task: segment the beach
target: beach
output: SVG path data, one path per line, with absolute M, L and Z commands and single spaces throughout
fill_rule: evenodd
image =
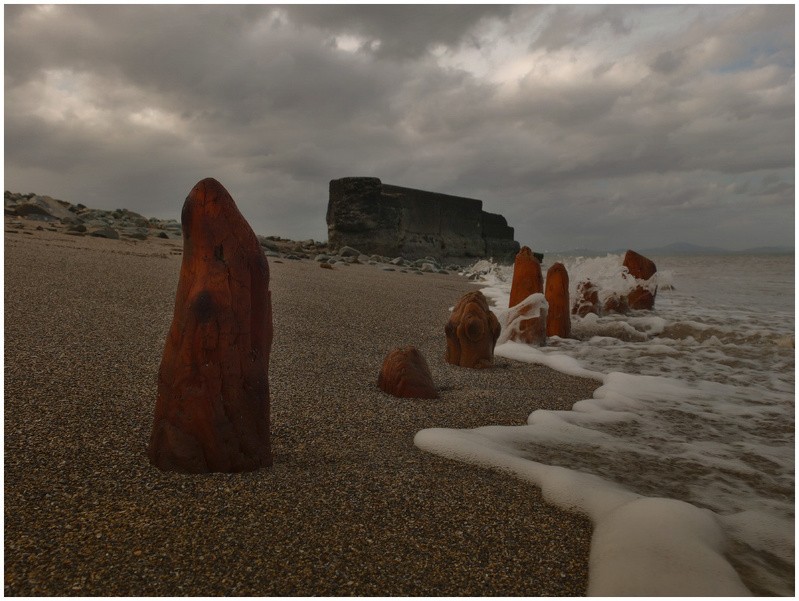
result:
M 538 489 L 507 474 L 438 457 L 414 447 L 414 434 L 425 428 L 470 428 L 491 425 L 522 425 L 535 409 L 568 409 L 576 402 L 590 397 L 598 382 L 560 373 L 543 366 L 497 357 L 491 370 L 470 370 L 445 364 L 444 323 L 459 297 L 477 287 L 458 275 L 401 273 L 366 264 L 339 265 L 321 270 L 317 262 L 269 258 L 275 334 L 269 371 L 274 462 L 272 469 L 240 474 L 189 475 L 163 472 L 149 465 L 145 452 L 152 422 L 159 362 L 172 315 L 182 248 L 180 240 L 105 240 L 29 228 L 5 234 L 5 595 L 17 596 L 58 595 L 438 596 L 577 596 L 586 594 L 591 527 L 589 519 L 545 504 Z M 375 386 L 381 362 L 390 349 L 413 344 L 423 352 L 442 397 L 436 401 L 391 398 Z

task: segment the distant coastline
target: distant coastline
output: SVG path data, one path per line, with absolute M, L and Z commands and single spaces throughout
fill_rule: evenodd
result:
M 648 256 L 701 255 L 750 255 L 754 256 L 761 255 L 795 255 L 795 247 L 779 246 L 754 247 L 741 250 L 731 250 L 719 247 L 702 246 L 689 243 L 679 242 L 663 246 L 650 248 L 636 249 L 636 251 Z M 551 255 L 576 256 L 603 256 L 609 254 L 623 254 L 627 249 L 600 250 L 594 249 L 579 248 L 573 249 L 547 252 Z

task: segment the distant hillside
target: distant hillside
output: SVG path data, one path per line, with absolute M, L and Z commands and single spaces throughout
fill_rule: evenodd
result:
M 659 247 L 647 248 L 632 248 L 637 252 L 646 256 L 681 255 L 794 255 L 795 251 L 794 247 L 778 246 L 758 247 L 735 251 L 718 247 L 695 245 L 696 244 L 678 242 Z M 608 250 L 598 250 L 581 248 L 549 253 L 558 255 L 575 256 L 603 256 L 607 254 L 624 254 L 628 248 Z
M 638 251 L 645 255 L 647 254 L 660 255 L 705 255 L 728 254 L 733 254 L 729 250 L 718 247 L 704 246 L 687 243 L 679 242 L 660 247 L 649 248 Z
M 782 255 L 786 254 L 793 255 L 795 254 L 795 247 L 775 246 L 769 246 L 767 247 L 759 247 L 748 249 L 734 253 L 733 254 L 767 255 Z

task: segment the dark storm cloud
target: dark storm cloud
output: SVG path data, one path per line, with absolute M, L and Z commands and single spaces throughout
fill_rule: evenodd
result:
M 794 35 L 792 6 L 665 7 L 425 6 L 62 6 L 7 6 L 5 10 L 6 189 L 41 193 L 109 209 L 123 206 L 151 215 L 176 217 L 182 198 L 197 180 L 210 175 L 225 183 L 259 233 L 324 239 L 328 180 L 349 175 L 375 175 L 387 182 L 485 199 L 487 210 L 505 214 L 521 241 L 544 250 L 577 246 L 615 247 L 685 241 L 735 247 L 792 242 L 794 178 Z
M 477 5 L 445 5 L 425 6 L 389 5 L 371 6 L 357 5 L 343 6 L 325 5 L 321 6 L 301 5 L 283 6 L 290 18 L 302 23 L 306 23 L 331 34 L 347 33 L 357 35 L 364 39 L 364 51 L 373 49 L 378 56 L 407 59 L 423 56 L 432 46 L 456 47 L 463 43 L 479 45 L 477 39 L 471 35 L 471 30 L 484 19 L 497 18 L 506 18 L 512 13 L 512 7 L 500 5 L 481 6 Z

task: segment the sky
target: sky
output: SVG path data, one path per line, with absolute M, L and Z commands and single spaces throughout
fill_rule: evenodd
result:
M 96 208 L 127 208 L 149 217 L 178 218 L 183 201 L 197 180 L 213 176 L 226 187 L 257 234 L 325 241 L 329 180 L 349 176 L 374 176 L 386 183 L 481 199 L 484 210 L 505 215 L 519 242 L 536 250 L 648 248 L 680 241 L 739 250 L 750 247 L 794 244 L 795 88 L 795 18 L 793 5 L 512 5 L 300 5 L 136 5 L 4 5 L 5 97 L 5 190 L 43 194 Z

